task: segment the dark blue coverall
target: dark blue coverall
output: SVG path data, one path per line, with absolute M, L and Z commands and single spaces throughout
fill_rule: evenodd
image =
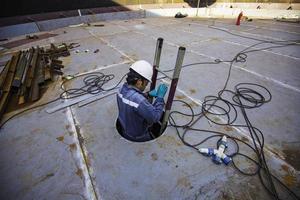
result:
M 141 91 L 134 87 L 124 83 L 122 87 L 117 95 L 117 99 L 119 112 L 118 119 L 122 127 L 123 131 L 123 136 L 128 139 L 139 142 L 147 141 L 152 139 L 149 129 L 153 124 L 159 121 L 163 112 L 164 104 L 164 98 L 157 97 L 154 103 L 152 104 L 147 100 Z

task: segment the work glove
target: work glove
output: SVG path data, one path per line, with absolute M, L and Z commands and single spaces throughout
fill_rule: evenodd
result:
M 168 89 L 168 87 L 164 84 L 160 84 L 157 90 L 157 97 L 164 98 L 165 95 Z
M 154 89 L 148 93 L 149 95 L 149 96 L 153 97 L 157 97 L 157 93 L 156 89 Z

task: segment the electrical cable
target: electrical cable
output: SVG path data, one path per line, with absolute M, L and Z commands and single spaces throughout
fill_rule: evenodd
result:
M 169 118 L 169 122 L 170 126 L 174 127 L 179 138 L 185 145 L 194 149 L 198 152 L 198 146 L 210 139 L 216 137 L 221 137 L 226 134 L 219 132 L 208 130 L 204 130 L 191 128 L 196 122 L 204 116 L 207 119 L 212 122 L 219 125 L 230 125 L 236 127 L 247 127 L 251 137 L 254 147 L 250 144 L 242 140 L 228 136 L 228 138 L 232 138 L 236 143 L 237 149 L 235 153 L 231 154 L 233 166 L 242 174 L 251 176 L 258 175 L 263 186 L 274 198 L 279 199 L 279 196 L 277 192 L 272 177 L 285 188 L 295 199 L 300 199 L 297 195 L 276 177 L 270 173 L 265 157 L 263 149 L 264 147 L 264 137 L 262 132 L 258 128 L 253 127 L 246 113 L 246 109 L 251 109 L 259 107 L 266 103 L 271 101 L 272 95 L 268 89 L 260 85 L 252 83 L 240 83 L 235 86 L 235 91 L 227 90 L 227 85 L 230 78 L 233 63 L 246 62 L 248 53 L 256 52 L 275 48 L 279 48 L 292 45 L 299 45 L 299 40 L 281 41 L 270 41 L 260 40 L 248 37 L 245 38 L 261 41 L 260 42 L 252 45 L 239 52 L 233 59 L 228 61 L 217 59 L 212 62 L 201 62 L 184 65 L 182 67 L 204 64 L 216 64 L 228 62 L 230 65 L 225 83 L 223 89 L 218 92 L 218 96 L 206 96 L 202 105 L 202 111 L 198 114 L 198 118 L 194 120 L 193 109 L 189 104 L 185 103 L 185 104 L 190 110 L 191 114 L 175 111 L 171 111 Z M 195 144 L 191 144 L 186 141 L 186 136 L 189 131 L 195 131 L 206 132 L 215 134 Z M 234 161 L 234 157 L 241 156 L 246 158 L 257 166 L 255 172 L 246 172 L 239 168 Z M 246 155 L 239 152 L 239 147 L 238 142 L 241 142 L 253 150 L 257 156 L 256 160 Z M 173 116 L 175 114 L 180 114 L 186 116 L 190 116 L 191 120 L 185 124 L 178 125 Z M 237 111 L 235 107 L 239 107 L 245 120 L 246 125 L 240 125 L 234 124 L 237 118 Z M 208 115 L 227 116 L 227 123 L 219 123 L 211 119 Z M 261 173 L 265 171 L 269 185 L 267 186 Z M 251 88 L 252 86 L 256 87 L 263 91 L 268 96 L 266 97 L 255 89 Z M 262 44 L 273 44 L 267 47 L 251 49 Z M 228 100 L 223 98 L 225 93 L 232 95 L 232 99 Z M 234 110 L 233 119 L 231 119 L 229 113 Z M 219 105 L 218 102 L 222 102 L 226 106 L 225 108 Z M 241 37 L 245 37 L 226 31 L 225 32 Z M 183 129 L 182 135 L 180 135 L 179 128 Z M 174 70 L 166 70 L 163 72 L 169 72 Z M 219 112 L 211 111 L 215 109 Z
M 178 114 L 178 112 L 171 111 L 170 115 L 169 122 L 171 126 L 175 128 L 177 134 L 181 141 L 186 145 L 194 149 L 199 153 L 198 149 L 200 148 L 198 146 L 202 144 L 208 140 L 215 137 L 221 137 L 226 134 L 217 131 L 205 130 L 197 129 L 189 127 L 190 121 L 186 124 L 182 125 L 178 125 L 174 118 L 173 117 L 174 114 Z M 235 152 L 228 156 L 232 157 L 233 162 L 233 166 L 240 172 L 245 175 L 251 176 L 258 175 L 260 176 L 260 179 L 264 187 L 269 193 L 275 197 L 277 196 L 276 193 L 272 192 L 265 184 L 263 181 L 261 174 L 261 170 L 266 171 L 268 170 L 262 165 L 262 160 L 261 162 L 258 158 L 258 161 L 246 155 L 239 152 L 239 146 L 237 142 L 237 141 L 243 143 L 255 152 L 260 154 L 258 156 L 261 154 L 261 151 L 257 152 L 256 148 L 251 146 L 252 145 L 248 143 L 238 138 L 237 138 L 227 135 L 227 137 L 233 140 L 236 144 L 237 148 L 236 152 Z M 180 135 L 178 128 L 181 128 L 186 129 L 190 131 L 207 132 L 215 134 L 206 138 L 202 141 L 194 144 L 187 142 L 186 138 L 188 131 L 184 132 L 183 131 L 183 135 Z M 234 158 L 237 156 L 242 156 L 246 158 L 251 162 L 253 162 L 257 166 L 254 172 L 248 172 L 244 171 L 237 166 Z M 264 138 L 262 132 L 258 129 L 254 127 L 252 127 L 254 130 L 260 134 L 260 136 L 256 136 L 256 140 L 260 141 L 258 146 L 262 149 L 264 145 Z M 278 182 L 288 190 L 291 195 L 296 199 L 298 199 L 297 195 L 293 192 L 286 186 L 277 178 L 275 178 L 277 182 Z M 184 103 L 186 108 L 187 106 L 190 111 L 188 112 L 194 113 L 193 109 L 190 105 L 183 101 L 179 100 L 174 100 L 175 102 L 179 102 Z M 240 127 L 249 127 L 246 125 L 233 125 L 231 126 Z M 183 113 L 183 115 L 187 116 L 191 116 L 191 114 L 187 114 Z M 275 175 L 270 174 L 274 179 Z M 270 101 L 270 99 L 266 99 L 266 101 Z M 245 107 L 241 105 L 240 107 L 244 108 Z M 252 108 L 247 108 L 250 109 Z
M 117 88 L 122 81 L 126 76 L 126 74 L 121 77 L 121 78 L 116 85 L 110 88 L 106 89 L 103 86 L 109 82 L 109 81 L 113 80 L 115 76 L 114 74 L 110 74 L 106 75 L 104 73 L 100 72 L 91 72 L 91 73 L 79 75 L 75 77 L 76 78 L 78 78 L 84 76 L 83 80 L 83 86 L 78 88 L 73 88 L 65 90 L 64 85 L 68 82 L 74 79 L 74 78 L 71 79 L 67 79 L 61 83 L 61 88 L 64 92 L 61 93 L 60 96 L 61 99 L 69 99 L 78 97 L 87 94 L 97 94 L 104 91 L 110 91 Z
M 120 80 L 113 86 L 106 89 L 102 87 L 110 81 L 113 80 L 115 76 L 112 74 L 105 75 L 104 73 L 98 72 L 92 72 L 90 73 L 86 73 L 81 75 L 73 76 L 69 76 L 73 78 L 69 79 L 65 79 L 61 84 L 60 87 L 63 91 L 59 96 L 59 97 L 42 104 L 25 109 L 11 116 L 4 121 L 0 123 L 0 129 L 9 121 L 15 117 L 20 115 L 28 111 L 30 111 L 40 107 L 42 107 L 57 101 L 58 100 L 63 100 L 70 99 L 85 95 L 86 94 L 97 94 L 104 91 L 110 91 L 115 89 L 119 86 L 122 81 L 126 76 L 126 74 L 122 76 Z M 64 85 L 68 82 L 76 79 L 84 76 L 83 81 L 83 86 L 79 88 L 74 88 L 67 90 L 64 89 Z
M 297 45 L 300 45 L 299 42 L 299 40 L 273 40 L 275 39 L 271 40 L 266 40 L 250 37 L 234 33 L 230 31 L 214 26 L 209 26 L 207 27 L 213 29 L 217 30 L 222 31 L 231 35 L 236 36 L 242 38 L 250 39 L 253 40 L 263 42 L 277 43 L 286 42 L 293 42 Z
M 247 53 L 256 52 L 275 48 L 279 48 L 292 45 L 299 45 L 299 40 L 279 41 L 274 40 L 270 41 L 263 40 L 240 35 L 215 27 L 210 27 L 230 34 L 236 36 L 258 41 L 260 42 L 246 48 L 240 52 L 231 60 L 224 60 L 216 59 L 211 62 L 201 62 L 184 65 L 181 68 L 198 65 L 211 64 L 230 63 L 227 77 L 223 89 L 219 91 L 217 96 L 206 96 L 202 105 L 201 112 L 196 114 L 191 106 L 183 100 L 174 100 L 174 102 L 181 102 L 190 110 L 190 114 L 177 111 L 171 111 L 169 118 L 169 122 L 170 126 L 174 127 L 179 138 L 185 145 L 192 148 L 198 152 L 199 146 L 212 138 L 221 137 L 226 134 L 216 131 L 191 128 L 195 123 L 204 116 L 207 119 L 214 124 L 223 125 L 230 125 L 236 127 L 247 127 L 251 136 L 254 147 L 250 144 L 238 138 L 227 135 L 228 138 L 234 142 L 236 147 L 233 153 L 229 155 L 232 159 L 233 166 L 242 174 L 250 176 L 258 175 L 264 188 L 275 198 L 279 199 L 272 177 L 279 183 L 286 188 L 295 199 L 300 198 L 275 176 L 269 171 L 263 151 L 264 145 L 264 137 L 262 132 L 258 128 L 253 127 L 246 113 L 246 109 L 251 109 L 259 107 L 265 103 L 270 102 L 272 97 L 270 91 L 266 88 L 260 85 L 252 83 L 240 83 L 235 86 L 235 91 L 227 90 L 227 85 L 230 78 L 233 63 L 244 63 L 247 59 Z M 66 99 L 75 98 L 87 94 L 97 94 L 103 91 L 109 91 L 117 88 L 127 74 L 124 75 L 116 85 L 108 89 L 104 89 L 103 86 L 115 78 L 114 74 L 106 75 L 100 72 L 94 72 L 76 76 L 71 79 L 62 82 L 61 87 L 64 90 L 58 98 L 31 108 L 26 109 L 10 117 L 1 124 L 0 128 L 6 123 L 14 117 L 26 112 L 46 105 L 54 102 L 60 99 Z M 250 172 L 244 171 L 238 167 L 234 160 L 236 156 L 241 156 L 247 159 L 256 165 L 256 169 Z M 200 132 L 205 132 L 214 134 L 195 144 L 188 143 L 186 138 L 189 131 Z M 82 87 L 65 90 L 63 85 L 70 81 L 78 78 L 84 75 Z M 238 142 L 242 143 L 254 151 L 257 156 L 257 160 L 239 152 L 240 148 Z M 192 117 L 187 123 L 178 125 L 173 116 L 176 114 Z M 240 108 L 245 120 L 246 125 L 239 125 L 235 124 L 237 117 L 237 111 L 236 107 Z M 219 123 L 213 120 L 209 115 L 223 116 L 227 117 L 226 123 Z M 255 90 L 248 86 L 255 86 L 264 90 L 267 95 L 267 97 Z M 266 185 L 262 176 L 261 172 L 266 172 L 267 178 L 271 188 Z M 272 46 L 265 47 L 258 49 L 251 49 L 262 44 L 275 44 Z M 228 100 L 223 97 L 225 93 L 232 95 L 232 99 Z M 182 128 L 184 131 L 181 136 L 178 128 Z M 171 72 L 173 69 L 162 71 L 165 72 Z M 225 109 L 220 104 L 226 105 Z M 218 112 L 212 111 L 214 109 L 218 110 Z M 232 117 L 230 113 L 234 112 Z M 196 115 L 199 118 L 195 119 Z

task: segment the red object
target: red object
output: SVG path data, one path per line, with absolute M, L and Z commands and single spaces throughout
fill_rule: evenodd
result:
M 240 25 L 240 22 L 243 15 L 243 12 L 239 12 L 241 13 L 239 14 L 236 22 L 236 25 Z

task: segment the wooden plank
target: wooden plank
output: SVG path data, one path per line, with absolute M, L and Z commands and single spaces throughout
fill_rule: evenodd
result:
M 21 86 L 21 83 L 23 75 L 25 68 L 28 52 L 27 50 L 26 52 L 22 53 L 21 57 L 18 62 L 16 71 L 12 85 L 13 87 L 18 88 Z
M 38 56 L 39 48 L 37 48 L 36 50 L 35 48 L 33 55 L 30 65 L 31 66 L 30 69 L 28 77 L 26 84 L 26 86 L 28 89 L 31 88 L 32 81 L 34 77 L 34 74 L 36 66 Z
M 0 75 L 0 90 L 2 90 L 4 81 L 5 81 L 7 74 L 9 70 L 9 65 L 10 67 L 11 60 L 7 61 L 7 62 L 3 70 Z
M 1 119 L 4 113 L 8 102 L 12 92 L 11 89 L 11 88 L 13 81 L 16 68 L 17 63 L 19 58 L 19 54 L 17 53 L 15 54 L 14 54 L 12 59 L 10 60 L 9 65 L 9 69 L 5 80 L 3 86 L 3 95 L 1 95 L 0 102 L 0 119 Z
M 18 95 L 19 97 L 19 99 L 18 104 L 22 104 L 25 103 L 25 98 L 27 90 L 26 83 L 27 80 L 29 76 L 29 72 L 31 67 L 30 64 L 33 56 L 34 50 L 35 49 L 31 48 L 28 53 L 25 67 L 22 78 L 21 83 L 21 84 Z
M 53 59 L 52 58 L 51 63 L 57 64 L 61 64 L 62 66 L 63 61 L 55 59 Z
M 35 101 L 39 99 L 39 85 L 38 74 L 40 73 L 39 70 L 40 66 L 39 62 L 40 64 L 41 54 L 40 56 L 41 49 L 38 49 L 38 55 L 36 63 L 36 65 L 33 75 L 32 84 L 29 94 L 29 98 L 31 101 Z
M 10 60 L 6 63 L 5 67 L 6 68 L 2 71 L 0 79 L 1 79 L 0 82 L 1 80 L 0 89 L 0 99 L 5 92 L 4 90 L 5 88 L 5 81 L 7 77 L 7 75 L 9 71 L 12 60 Z
M 50 68 L 51 67 L 47 66 L 45 68 L 45 81 L 50 80 L 50 78 L 53 82 L 55 80 L 52 80 L 51 71 L 50 73 Z
M 40 62 L 37 64 L 39 65 L 38 70 L 38 75 L 37 73 L 38 79 L 38 84 L 40 85 L 44 83 L 45 81 L 45 68 L 46 62 L 45 64 L 45 59 L 43 57 L 45 56 L 40 55 Z
M 12 66 L 11 71 L 15 72 L 17 68 L 17 64 L 19 61 L 21 57 L 22 52 L 20 51 L 16 53 L 15 53 L 13 57 L 12 58 L 12 63 L 11 68 Z
M 33 51 L 35 51 L 31 48 L 28 53 L 28 54 L 25 67 L 24 72 L 23 74 L 21 83 L 24 84 L 26 79 L 27 79 L 28 75 L 28 73 L 27 73 L 30 67 L 30 65 L 33 55 Z

